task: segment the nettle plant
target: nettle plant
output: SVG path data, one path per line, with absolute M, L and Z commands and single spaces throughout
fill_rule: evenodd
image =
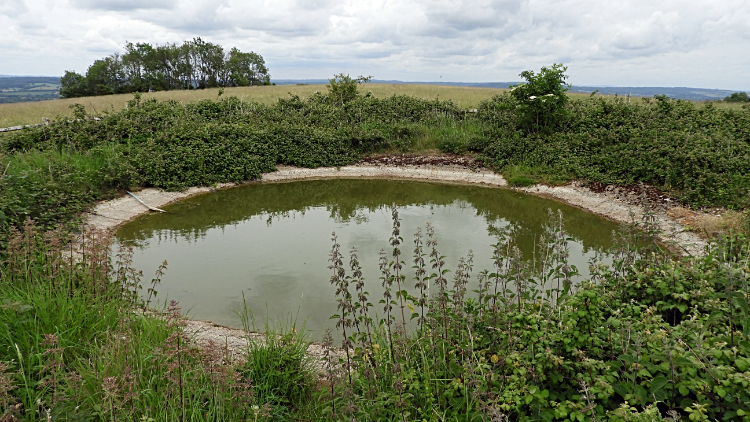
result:
M 554 64 L 550 67 L 542 67 L 538 74 L 530 70 L 524 71 L 520 74 L 527 82 L 512 86 L 510 95 L 514 102 L 517 116 L 522 129 L 528 133 L 549 132 L 557 128 L 565 118 L 565 107 L 568 101 L 566 93 L 571 87 L 565 82 L 568 77 L 565 73 L 568 68 L 560 64 Z

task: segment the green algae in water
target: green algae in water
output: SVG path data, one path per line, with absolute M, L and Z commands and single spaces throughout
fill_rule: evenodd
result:
M 266 319 L 272 324 L 294 317 L 308 329 L 318 331 L 336 325 L 329 317 L 336 312 L 335 289 L 330 283 L 329 256 L 332 232 L 336 232 L 347 265 L 349 248 L 356 246 L 365 278 L 366 288 L 375 310 L 381 309 L 382 290 L 377 255 L 382 248 L 391 253 L 389 242 L 392 224 L 390 206 L 395 203 L 401 219 L 402 254 L 408 287 L 413 285 L 412 254 L 414 233 L 429 222 L 434 226 L 439 252 L 446 257 L 447 268 L 454 269 L 459 258 L 473 250 L 475 261 L 470 290 L 476 289 L 476 275 L 483 269 L 492 270 L 492 246 L 504 232 L 515 231 L 518 246 L 526 259 L 531 258 L 549 220 L 548 209 L 562 211 L 570 238 L 570 261 L 585 275 L 589 260 L 598 252 L 605 252 L 612 244 L 612 233 L 619 225 L 603 218 L 557 202 L 500 188 L 406 181 L 337 179 L 248 185 L 194 197 L 166 207 L 168 214 L 145 214 L 118 230 L 118 240 L 136 245 L 134 266 L 149 276 L 164 259 L 170 264 L 157 290 L 159 300 L 177 300 L 192 318 L 240 328 L 243 297 L 261 327 Z

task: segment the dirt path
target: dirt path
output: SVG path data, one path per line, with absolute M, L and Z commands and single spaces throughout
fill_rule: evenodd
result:
M 506 180 L 500 175 L 476 165 L 473 160 L 462 157 L 450 157 L 390 156 L 370 158 L 355 165 L 337 168 L 325 168 L 309 169 L 280 166 L 276 172 L 264 174 L 261 181 L 252 183 L 275 183 L 311 179 L 342 178 L 378 178 L 423 180 L 467 184 L 479 184 L 502 187 L 508 186 Z M 575 182 L 565 186 L 553 187 L 538 185 L 517 190 L 554 199 L 619 222 L 628 223 L 641 218 L 648 208 L 652 210 L 662 234 L 661 240 L 668 244 L 678 245 L 678 250 L 692 254 L 701 254 L 707 242 L 694 233 L 687 231 L 683 225 L 670 217 L 667 211 L 671 206 L 669 199 L 637 194 L 633 191 L 607 190 L 585 187 L 580 183 Z M 87 216 L 87 224 L 100 229 L 114 229 L 140 215 L 152 211 L 129 195 L 117 199 L 100 203 Z M 229 347 L 232 352 L 242 354 L 247 350 L 248 339 L 262 338 L 262 334 L 227 328 L 203 321 L 188 321 L 187 330 L 199 345 L 210 340 Z M 216 188 L 192 187 L 183 192 L 168 192 L 152 188 L 134 192 L 148 206 L 160 208 L 165 205 L 196 195 L 212 192 Z M 319 362 L 323 352 L 322 346 L 313 343 L 308 352 Z M 230 188 L 235 184 L 219 184 L 216 189 Z

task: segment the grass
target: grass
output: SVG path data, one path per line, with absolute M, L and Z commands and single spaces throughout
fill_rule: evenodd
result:
M 72 119 L 73 113 L 69 106 L 80 103 L 85 106 L 89 114 L 97 114 L 107 111 L 118 111 L 124 109 L 128 101 L 134 97 L 131 93 L 114 95 L 7 104 L 0 104 L 0 127 L 41 123 L 42 117 L 53 118 L 60 116 Z M 416 98 L 450 100 L 461 108 L 468 109 L 477 108 L 479 103 L 507 91 L 506 89 L 416 84 L 368 84 L 363 87 L 362 92 L 371 91 L 375 97 L 382 98 L 394 95 L 408 95 Z M 327 92 L 326 85 L 278 85 L 276 86 L 264 86 L 225 88 L 222 96 L 235 96 L 245 101 L 266 104 L 273 104 L 280 98 L 286 98 L 291 94 L 306 98 L 316 92 Z M 154 98 L 160 101 L 173 100 L 184 102 L 194 102 L 204 99 L 218 99 L 219 88 L 194 91 L 165 91 L 142 94 L 144 100 Z M 738 103 L 714 103 L 717 108 L 739 108 Z M 589 94 L 571 93 L 572 98 L 589 98 Z M 631 101 L 643 101 L 634 97 Z
M 697 233 L 709 239 L 716 239 L 727 233 L 739 233 L 747 230 L 747 214 L 738 211 L 728 210 L 715 214 L 704 212 L 699 212 L 678 206 L 667 211 L 668 215 L 677 220 L 689 230 Z
M 285 417 L 308 400 L 316 378 L 308 364 L 305 352 L 309 343 L 304 336 L 292 331 L 271 341 L 250 345 L 252 359 L 231 357 L 225 345 L 210 342 L 200 350 L 193 345 L 184 330 L 183 318 L 177 305 L 171 302 L 165 313 L 141 313 L 144 303 L 138 292 L 143 292 L 139 274 L 130 268 L 132 249 L 122 249 L 113 257 L 108 234 L 89 231 L 79 251 L 84 255 L 75 261 L 67 257 L 66 237 L 59 231 L 43 233 L 27 222 L 22 233 L 14 233 L 0 260 L 0 415 L 1 421 L 76 420 L 96 420 L 101 421 L 132 420 L 155 421 L 178 420 L 206 421 L 265 420 L 269 417 Z
M 134 97 L 131 93 L 105 96 L 90 97 L 10 104 L 0 104 L 0 127 L 41 123 L 42 117 L 54 118 L 59 116 L 73 118 L 73 113 L 69 106 L 79 103 L 84 105 L 89 113 L 96 114 L 108 111 L 118 111 L 124 109 L 128 101 Z M 375 97 L 381 98 L 396 95 L 409 95 L 417 98 L 451 100 L 461 108 L 476 108 L 481 102 L 508 90 L 492 88 L 479 88 L 432 85 L 388 84 L 368 84 L 363 87 L 362 92 L 371 91 Z M 255 101 L 264 104 L 274 104 L 279 98 L 286 98 L 291 94 L 306 98 L 316 92 L 327 92 L 326 85 L 279 85 L 275 86 L 264 86 L 225 88 L 222 96 L 235 96 L 247 102 Z M 165 91 L 142 94 L 143 100 L 154 98 L 160 101 L 173 100 L 184 102 L 194 102 L 204 99 L 218 99 L 219 88 L 191 91 Z

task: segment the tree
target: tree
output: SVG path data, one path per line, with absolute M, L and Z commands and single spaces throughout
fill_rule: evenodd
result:
M 121 93 L 125 80 L 125 73 L 119 53 L 114 54 L 101 60 L 97 60 L 87 69 L 86 79 L 88 83 L 90 95 L 106 95 L 110 94 Z
M 65 71 L 65 75 L 61 79 L 60 96 L 63 98 L 72 98 L 88 96 L 89 95 L 87 79 L 84 76 L 72 71 Z
M 724 99 L 725 102 L 750 102 L 750 96 L 745 92 L 737 92 L 733 93 L 729 96 Z
M 329 89 L 328 97 L 331 102 L 341 105 L 354 99 L 358 96 L 359 85 L 369 82 L 372 78 L 372 76 L 360 76 L 353 80 L 348 74 L 341 73 L 334 75 L 334 78 L 329 80 L 328 91 Z
M 270 83 L 270 77 L 263 58 L 254 52 L 244 53 L 240 51 L 236 48 L 232 48 L 226 62 L 226 77 L 224 82 L 224 86 L 231 87 L 237 86 L 266 85 Z
M 568 77 L 564 72 L 568 69 L 561 64 L 554 64 L 550 67 L 542 67 L 540 72 L 536 75 L 532 70 L 524 71 L 520 74 L 527 82 L 512 86 L 510 94 L 515 103 L 516 112 L 520 120 L 521 126 L 528 132 L 546 132 L 551 131 L 558 127 L 565 117 L 565 107 L 568 101 L 566 93 L 571 87 L 565 81 Z
M 154 63 L 154 50 L 152 46 L 146 43 L 139 43 L 135 44 L 128 42 L 125 47 L 126 52 L 122 57 L 123 66 L 126 77 L 126 92 L 137 92 L 148 91 L 153 85 L 149 80 L 148 76 L 155 70 Z
M 85 76 L 69 71 L 61 79 L 61 95 L 66 98 L 78 96 L 101 95 L 130 92 L 144 92 L 151 89 L 158 90 L 191 89 L 214 87 L 225 87 L 270 84 L 270 77 L 262 56 L 253 52 L 244 53 L 233 47 L 227 55 L 222 46 L 208 42 L 198 37 L 180 44 L 169 44 L 153 46 L 147 43 L 126 43 L 124 55 L 116 53 L 94 62 L 88 69 Z
M 189 88 L 190 79 L 192 71 L 192 67 L 188 59 L 187 53 L 184 48 L 175 44 L 168 44 L 161 46 L 157 46 L 154 53 L 154 64 L 155 68 L 152 77 L 162 90 L 185 89 Z

